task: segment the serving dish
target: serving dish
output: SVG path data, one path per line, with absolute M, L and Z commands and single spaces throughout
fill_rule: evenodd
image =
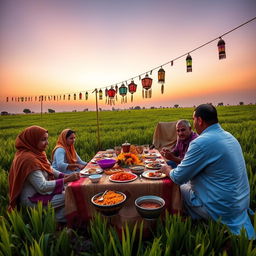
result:
M 113 175 L 109 176 L 109 180 L 113 182 L 120 183 L 124 183 L 131 182 L 137 179 L 138 177 L 137 175 L 129 172 L 118 172 L 120 173 L 112 174 Z M 129 177 L 129 179 L 124 179 L 127 177 Z
M 106 159 L 98 160 L 97 163 L 102 169 L 106 169 L 111 168 L 115 165 L 116 161 L 117 160 L 113 159 L 109 158 L 111 159 Z
M 156 170 L 147 170 L 149 171 L 144 171 L 142 174 L 142 175 L 144 178 L 156 180 L 165 178 L 166 176 L 167 175 L 163 173 L 162 172 L 160 176 L 152 176 L 158 171 Z
M 100 168 L 95 168 L 91 167 L 93 168 L 85 168 L 80 171 L 80 174 L 87 176 L 94 174 L 99 174 L 103 173 L 103 170 Z

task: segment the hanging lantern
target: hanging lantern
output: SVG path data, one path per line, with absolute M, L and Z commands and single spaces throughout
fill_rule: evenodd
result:
M 127 102 L 127 97 L 126 99 L 127 92 L 127 88 L 123 83 L 119 88 L 119 94 L 122 96 L 121 103 Z
M 20 101 L 20 97 L 18 97 L 18 103 Z
M 79 100 L 82 100 L 82 93 L 80 91 L 79 96 Z
M 44 98 L 45 102 L 46 100 L 46 95 Z
M 108 104 L 111 104 L 109 105 L 115 104 L 115 99 L 116 91 L 112 86 L 108 91 L 108 95 L 109 99 Z
M 137 88 L 137 86 L 134 82 L 133 79 L 130 84 L 128 86 L 129 91 L 131 94 L 131 103 L 133 100 L 133 93 L 135 93 Z
M 6 101 L 7 103 L 9 99 L 7 98 L 9 97 L 6 97 Z
M 86 92 L 85 95 L 85 99 L 88 100 L 88 92 Z
M 220 40 L 219 40 L 217 45 L 218 47 L 219 56 L 219 60 L 227 58 L 226 57 L 225 46 L 225 42 L 221 37 Z
M 76 100 L 76 94 L 74 92 L 73 98 L 74 96 L 74 100 Z
M 164 90 L 165 76 L 165 70 L 161 67 L 158 72 L 158 82 L 162 84 L 161 87 L 161 92 L 163 95 Z
M 173 61 L 171 61 L 171 66 L 173 66 Z
M 192 56 L 191 58 L 190 54 L 188 54 L 186 60 L 187 72 L 192 72 Z
M 99 91 L 99 100 L 102 100 L 103 98 L 103 93 L 101 89 Z
M 145 98 L 151 97 L 152 93 L 148 94 L 150 93 L 147 93 L 147 91 L 151 91 L 151 88 L 153 79 L 148 76 L 148 74 L 146 74 L 144 78 L 141 80 L 142 82 L 143 89 L 142 94 L 144 98 L 144 89 L 145 91 Z
M 69 101 L 71 97 L 71 96 L 69 93 L 68 98 Z

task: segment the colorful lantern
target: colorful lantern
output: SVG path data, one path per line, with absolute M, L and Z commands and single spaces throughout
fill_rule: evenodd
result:
M 45 102 L 46 100 L 46 95 L 44 98 Z
M 86 92 L 85 95 L 85 99 L 88 100 L 88 92 Z
M 7 103 L 9 99 L 7 98 L 9 97 L 6 97 L 6 101 Z
M 192 56 L 191 58 L 190 54 L 188 54 L 186 60 L 187 72 L 192 72 Z
M 131 103 L 133 100 L 133 93 L 135 93 L 137 88 L 137 86 L 134 82 L 133 79 L 130 84 L 128 86 L 129 91 L 131 94 Z
M 108 98 L 109 96 L 108 104 L 113 105 L 111 104 L 115 104 L 115 99 L 116 91 L 112 86 L 108 91 Z
M 127 88 L 123 83 L 119 88 L 119 94 L 122 96 L 121 103 L 127 102 L 127 96 L 126 98 L 127 92 Z
M 146 74 L 144 78 L 142 80 L 141 79 L 143 88 L 142 93 L 143 98 L 144 96 L 144 90 L 145 92 L 145 98 L 151 97 L 152 93 L 151 94 L 151 88 L 153 79 L 148 76 L 148 74 Z M 149 92 L 150 90 L 150 93 L 147 92 Z
M 71 97 L 71 96 L 69 93 L 68 98 L 69 101 Z
M 74 100 L 76 100 L 76 94 L 74 92 L 73 98 L 74 96 Z
M 101 89 L 99 91 L 99 100 L 102 100 L 103 98 L 103 93 Z
M 82 100 L 82 93 L 80 91 L 79 96 L 79 100 Z
M 164 90 L 165 76 L 165 72 L 163 68 L 161 67 L 158 72 L 158 82 L 162 84 L 161 87 L 161 92 L 163 95 Z
M 219 59 L 222 60 L 220 59 L 225 59 L 226 57 L 225 46 L 225 42 L 221 37 L 220 40 L 218 42 L 217 47 L 218 45 Z

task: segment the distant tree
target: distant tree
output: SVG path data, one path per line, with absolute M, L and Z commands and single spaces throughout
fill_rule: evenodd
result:
M 51 109 L 48 109 L 48 113 L 55 113 L 55 110 Z
M 139 106 L 135 106 L 134 109 L 139 110 L 142 108 Z
M 179 104 L 175 104 L 174 107 L 174 108 L 178 108 L 179 106 Z
M 221 102 L 217 104 L 219 105 L 217 106 L 223 106 L 224 105 L 223 102 Z
M 31 112 L 31 110 L 29 109 L 25 109 L 22 111 L 26 114 L 32 113 Z
M 239 105 L 244 105 L 244 102 L 239 102 Z
M 155 109 L 155 107 L 153 106 L 151 106 L 150 109 Z
M 2 111 L 1 114 L 2 115 L 8 115 L 10 114 L 6 111 Z

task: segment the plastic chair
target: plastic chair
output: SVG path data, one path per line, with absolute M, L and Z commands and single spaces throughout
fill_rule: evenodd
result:
M 175 145 L 177 140 L 176 125 L 177 121 L 173 122 L 159 122 L 156 127 L 154 132 L 153 139 L 153 143 L 152 141 L 154 148 L 155 148 L 160 151 L 163 147 L 166 147 L 171 148 Z

